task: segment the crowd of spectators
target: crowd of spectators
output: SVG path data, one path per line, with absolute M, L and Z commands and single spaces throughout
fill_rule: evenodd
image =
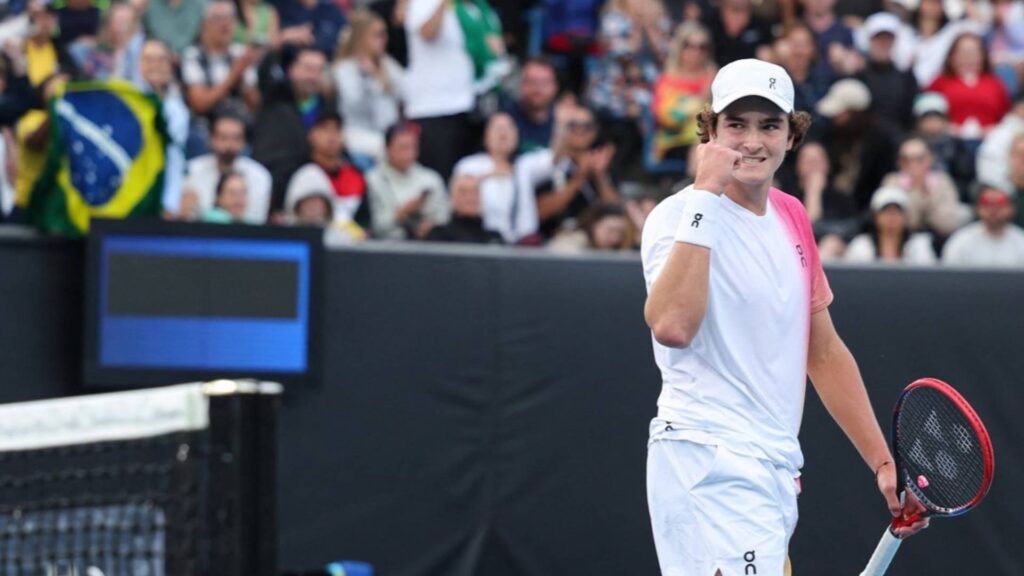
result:
M 407 0 L 4 0 L 0 25 L 0 221 L 16 221 L 48 154 L 50 122 L 45 104 L 67 81 L 121 79 L 159 97 L 168 131 L 163 198 L 163 217 L 172 220 L 322 226 L 329 241 L 341 243 L 380 239 L 550 246 L 555 251 L 635 251 L 644 219 L 660 197 L 677 190 L 693 174 L 697 116 L 709 100 L 711 82 L 718 68 L 736 59 L 758 57 L 783 65 L 795 81 L 797 106 L 815 118 L 805 143 L 789 155 L 778 175 L 778 186 L 804 201 L 826 260 L 1024 266 L 1024 104 L 1024 0 Z

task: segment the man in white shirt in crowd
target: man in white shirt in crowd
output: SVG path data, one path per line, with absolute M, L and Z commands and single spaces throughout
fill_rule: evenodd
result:
M 210 153 L 194 158 L 188 162 L 186 190 L 196 194 L 199 208 L 202 212 L 213 207 L 216 194 L 216 187 L 221 175 L 229 171 L 241 173 L 245 179 L 248 196 L 248 201 L 244 221 L 255 224 L 267 222 L 270 201 L 272 181 L 269 171 L 257 161 L 242 155 L 247 143 L 246 122 L 239 115 L 225 114 L 215 118 L 211 128 Z
M 947 242 L 943 250 L 942 261 L 945 265 L 962 266 L 1024 268 L 1024 229 L 1014 224 L 1013 220 L 1016 213 L 1014 199 L 1004 186 L 981 184 L 976 197 L 976 210 L 979 220 L 965 226 L 954 233 Z
M 401 122 L 388 129 L 385 135 L 386 158 L 366 174 L 367 191 L 372 225 L 372 236 L 379 238 L 402 239 L 424 239 L 433 226 L 447 223 L 450 217 L 450 206 L 445 186 L 440 174 L 418 163 L 420 130 L 417 124 L 410 122 Z
M 711 86 L 712 103 L 699 118 L 701 140 L 694 184 L 657 205 L 644 224 L 641 253 L 648 292 L 644 313 L 652 332 L 655 359 L 664 379 L 656 418 L 651 422 L 647 472 L 648 500 L 659 563 L 664 576 L 782 575 L 786 572 L 788 544 L 797 520 L 798 479 L 804 461 L 798 438 L 808 375 L 822 401 L 863 458 L 892 515 L 905 515 L 923 508 L 911 498 L 904 507 L 897 496 L 897 476 L 892 457 L 869 400 L 855 360 L 835 330 L 828 309 L 833 298 L 817 252 L 811 224 L 800 201 L 771 186 L 786 153 L 799 144 L 811 122 L 808 113 L 793 111 L 794 87 L 784 68 L 763 61 L 743 58 L 721 68 Z M 924 528 L 926 520 L 895 530 L 901 538 Z

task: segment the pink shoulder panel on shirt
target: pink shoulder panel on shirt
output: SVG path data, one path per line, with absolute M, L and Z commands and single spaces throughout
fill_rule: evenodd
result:
M 809 287 L 811 314 L 815 313 L 827 307 L 833 301 L 833 295 L 822 267 L 811 225 L 805 209 L 798 199 L 776 188 L 771 188 L 769 192 L 769 200 L 780 217 L 796 248 Z

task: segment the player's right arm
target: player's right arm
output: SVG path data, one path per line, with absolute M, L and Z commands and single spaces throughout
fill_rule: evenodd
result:
M 645 306 L 645 319 L 658 343 L 668 347 L 683 348 L 689 346 L 703 322 L 707 305 L 710 262 L 717 197 L 721 195 L 740 156 L 738 152 L 712 143 L 704 145 L 698 152 L 697 176 L 693 190 L 688 191 L 676 234 L 662 266 L 654 263 L 653 280 Z

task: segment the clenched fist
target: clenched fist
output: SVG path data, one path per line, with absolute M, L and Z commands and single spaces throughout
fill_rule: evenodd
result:
M 699 145 L 696 154 L 697 166 L 694 187 L 698 189 L 708 191 L 720 195 L 731 178 L 734 170 L 738 168 L 742 160 L 742 155 L 737 151 L 710 141 L 709 143 Z

